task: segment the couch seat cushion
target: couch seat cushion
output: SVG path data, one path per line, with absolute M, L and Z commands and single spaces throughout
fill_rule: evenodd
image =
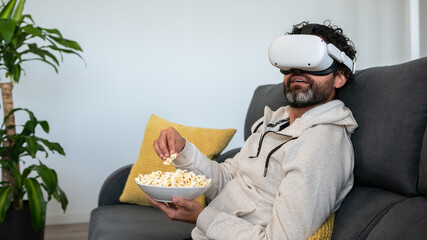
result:
M 382 239 L 397 240 L 403 239 L 410 240 L 422 240 L 427 239 L 427 197 L 416 197 L 404 201 L 397 204 L 388 211 L 370 233 L 367 239 L 370 240 L 378 240 Z
M 192 224 L 169 220 L 165 214 L 156 208 L 136 205 L 106 205 L 94 209 L 91 213 L 91 219 L 89 229 L 89 240 L 127 240 L 174 239 L 183 239 L 191 237 L 191 231 L 196 225 Z
M 358 186 L 354 186 L 354 187 L 342 204 L 339 210 L 336 214 L 332 239 L 338 240 L 355 239 L 366 239 L 366 238 L 370 232 L 386 213 L 395 205 L 407 199 L 405 196 L 384 190 L 375 188 Z

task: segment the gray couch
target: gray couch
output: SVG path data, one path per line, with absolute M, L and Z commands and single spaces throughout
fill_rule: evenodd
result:
M 360 126 L 352 136 L 355 155 L 355 185 L 336 214 L 335 224 L 332 239 L 367 239 L 371 240 L 388 239 L 427 239 L 427 133 L 426 129 L 427 117 L 427 57 L 395 66 L 376 67 L 358 71 L 353 85 L 339 92 L 339 97 L 352 111 Z M 89 232 L 89 240 L 112 239 L 122 240 L 141 239 L 181 239 L 190 237 L 190 232 L 194 225 L 169 220 L 163 213 L 154 208 L 120 203 L 118 200 L 132 165 L 127 165 L 113 172 L 105 181 L 100 191 L 98 206 L 91 213 Z M 282 83 L 259 86 L 255 91 L 246 116 L 244 132 L 245 140 L 250 134 L 250 126 L 262 115 L 264 106 L 267 105 L 274 109 L 286 104 L 282 91 Z M 238 148 L 221 155 L 217 161 L 222 161 L 238 152 Z

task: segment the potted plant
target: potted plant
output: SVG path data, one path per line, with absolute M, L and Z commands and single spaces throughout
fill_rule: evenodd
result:
M 2 181 L 0 181 L 0 236 L 4 238 L 2 227 L 11 228 L 6 223 L 9 218 L 16 221 L 13 217 L 8 217 L 11 211 L 24 209 L 28 208 L 31 214 L 31 221 L 34 232 L 41 232 L 41 240 L 43 237 L 44 225 L 46 213 L 46 204 L 53 198 L 59 202 L 64 212 L 68 203 L 66 195 L 59 186 L 56 172 L 43 164 L 39 158 L 42 152 L 46 158 L 49 151 L 66 155 L 59 143 L 51 142 L 43 138 L 36 136 L 36 130 L 41 128 L 44 132 L 49 133 L 49 125 L 47 121 L 39 121 L 29 109 L 14 109 L 12 93 L 14 83 L 19 83 L 22 71 L 22 63 L 29 61 L 41 61 L 51 66 L 57 73 L 60 62 L 55 54 L 56 52 L 62 58 L 64 53 L 77 55 L 81 58 L 79 54 L 82 50 L 78 43 L 64 38 L 59 30 L 43 28 L 36 25 L 31 15 L 22 14 L 26 0 L 10 0 L 6 2 L 2 2 L 0 8 L 0 73 L 5 73 L 5 78 L 10 81 L 0 83 L 2 95 L 2 105 L 5 117 L 0 129 L 0 161 L 2 172 Z M 28 121 L 20 126 L 15 125 L 14 115 L 18 112 L 25 112 L 28 116 Z M 36 160 L 36 164 L 25 165 L 30 160 Z M 26 206 L 24 199 L 28 200 L 28 206 Z M 13 230 L 18 234 L 21 230 Z M 19 225 L 17 229 L 23 229 Z
M 49 141 L 36 135 L 36 130 L 39 126 L 44 132 L 49 133 L 49 124 L 45 121 L 39 121 L 29 109 L 14 109 L 5 117 L 0 129 L 0 156 L 2 156 L 1 164 L 2 170 L 7 170 L 12 180 L 0 182 L 4 185 L 0 188 L 0 221 L 3 223 L 0 226 L 0 236 L 10 239 L 21 239 L 19 236 L 26 239 L 42 239 L 44 231 L 44 227 L 46 212 L 46 204 L 53 198 L 60 202 L 62 209 L 65 211 L 68 201 L 66 195 L 59 186 L 56 171 L 48 167 L 39 160 L 37 163 L 26 166 L 22 170 L 18 169 L 19 163 L 28 159 L 33 159 L 38 158 L 39 153 L 44 153 L 46 158 L 48 155 L 48 151 L 55 152 L 65 156 L 65 152 L 59 143 Z M 24 125 L 14 127 L 19 130 L 17 134 L 9 135 L 6 133 L 8 128 L 5 124 L 8 118 L 13 114 L 19 111 L 27 112 L 29 119 Z M 17 202 L 17 204 L 12 204 L 12 200 Z M 26 195 L 28 200 L 24 201 Z M 7 215 L 10 219 L 6 219 L 6 213 Z

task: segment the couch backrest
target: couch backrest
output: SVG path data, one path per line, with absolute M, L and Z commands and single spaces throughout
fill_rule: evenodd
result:
M 420 178 L 421 183 L 420 187 L 425 187 L 426 181 L 426 172 L 420 172 L 420 164 L 425 163 L 427 159 L 421 159 L 421 152 L 424 134 L 426 130 L 427 116 L 427 57 L 413 61 L 393 66 L 378 67 L 362 70 L 356 73 L 356 78 L 354 84 L 341 94 L 340 98 L 352 111 L 359 125 L 352 138 L 355 154 L 355 176 L 357 184 L 383 188 L 409 196 L 418 195 L 417 183 Z
M 398 65 L 371 68 L 357 71 L 355 82 L 349 87 L 340 92 L 339 97 L 352 111 L 359 125 L 352 137 L 355 154 L 355 179 L 357 184 L 381 188 L 409 196 L 427 195 L 427 134 L 426 130 L 427 116 L 427 57 Z M 263 115 L 264 106 L 268 106 L 274 110 L 287 104 L 283 92 L 282 83 L 259 86 L 255 91 L 246 116 L 244 134 L 245 140 L 251 134 L 250 130 L 253 123 Z

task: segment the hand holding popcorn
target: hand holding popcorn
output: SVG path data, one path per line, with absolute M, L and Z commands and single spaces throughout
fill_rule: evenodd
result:
M 171 127 L 161 131 L 159 137 L 153 142 L 153 146 L 156 153 L 161 159 L 163 159 L 167 158 L 172 154 L 180 152 L 184 147 L 186 143 L 186 140 L 179 134 L 177 130 Z
M 163 162 L 164 165 L 170 165 L 174 159 L 175 159 L 179 156 L 178 155 L 177 153 L 173 153 L 172 155 L 171 153 L 171 156 L 165 159 Z

